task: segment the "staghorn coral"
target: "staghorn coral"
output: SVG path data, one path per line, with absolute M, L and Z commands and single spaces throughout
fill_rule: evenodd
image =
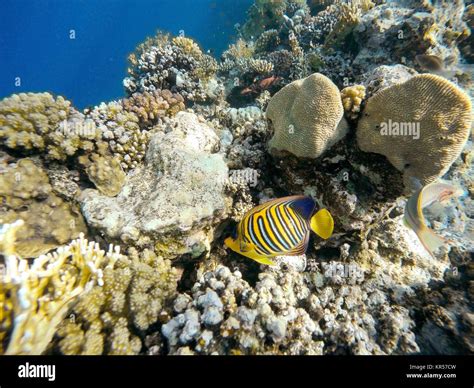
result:
M 411 188 L 411 178 L 415 178 L 425 184 L 443 175 L 459 155 L 469 136 L 471 125 L 471 104 L 469 96 L 449 81 L 436 75 L 423 74 L 415 76 L 407 81 L 381 90 L 368 100 L 357 128 L 357 139 L 359 146 L 363 151 L 383 154 L 398 170 L 403 172 L 405 185 Z M 397 132 L 388 131 L 394 125 Z M 413 128 L 418 128 L 418 136 Z
M 179 92 L 186 101 L 204 101 L 217 97 L 206 88 L 213 79 L 216 83 L 215 74 L 218 69 L 217 62 L 211 57 L 203 53 L 197 44 L 188 38 L 182 37 L 175 38 L 170 41 L 169 36 L 158 33 L 156 37 L 147 39 L 145 43 L 138 46 L 135 54 L 129 56 L 129 66 L 128 70 L 129 76 L 123 80 L 126 91 L 130 95 L 136 92 L 140 93 L 168 89 L 174 92 Z
M 141 93 L 134 93 L 128 98 L 122 100 L 121 102 L 125 111 L 133 113 L 139 118 L 138 124 L 142 129 L 151 127 L 157 124 L 159 119 L 164 116 L 173 116 L 180 111 L 184 109 L 184 101 L 182 97 L 179 93 L 173 93 L 168 90 L 156 90 L 151 93 L 147 92 Z
M 39 153 L 45 153 L 48 158 L 63 161 L 67 158 L 74 155 L 79 151 L 84 151 L 88 152 L 94 150 L 96 141 L 100 140 L 100 134 L 93 121 L 85 118 L 83 114 L 74 109 L 69 101 L 60 96 L 56 97 L 48 93 L 22 93 L 15 94 L 0 101 L 0 139 L 8 148 L 24 150 Z
M 329 79 L 321 74 L 317 73 L 304 79 L 293 82 L 286 86 L 273 96 L 268 105 L 266 113 L 274 128 L 275 133 L 269 143 L 269 149 L 282 150 L 290 152 L 298 157 L 317 158 L 347 133 L 347 123 L 343 117 L 344 111 L 339 90 Z
M 15 247 L 17 253 L 22 257 L 28 258 L 37 256 L 68 242 L 87 230 L 83 218 L 78 209 L 54 194 L 47 175 L 45 171 L 30 159 L 21 159 L 15 164 L 10 164 L 4 173 L 0 174 L 0 223 L 11 223 L 19 219 L 25 222 L 21 235 L 17 236 Z
M 171 266 L 170 261 L 166 260 L 149 250 L 139 252 L 133 248 L 128 250 L 128 256 L 118 254 L 116 247 L 116 259 L 103 267 L 103 285 L 92 288 L 89 292 L 82 295 L 65 320 L 60 324 L 53 346 L 63 354 L 136 354 L 142 349 L 142 341 L 134 333 L 147 330 L 149 326 L 159 321 L 160 317 L 167 314 L 170 303 L 176 295 L 177 273 Z
M 354 120 L 358 118 L 360 111 L 362 102 L 365 98 L 366 91 L 364 85 L 354 85 L 345 88 L 341 91 L 341 95 L 342 101 L 346 115 L 349 119 Z
M 57 327 L 79 296 L 94 284 L 102 284 L 102 273 L 99 267 L 105 262 L 111 263 L 118 258 L 118 254 L 112 250 L 106 253 L 100 250 L 97 245 L 84 239 L 82 234 L 78 239 L 50 254 L 41 256 L 29 263 L 15 255 L 15 234 L 22 228 L 23 222 L 19 221 L 15 223 L 3 225 L 0 231 L 0 251 L 5 257 L 5 273 L 0 275 L 0 353 L 10 354 L 39 355 L 45 351 L 55 332 Z

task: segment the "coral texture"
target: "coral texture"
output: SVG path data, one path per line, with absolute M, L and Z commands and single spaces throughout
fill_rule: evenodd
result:
M 292 83 L 279 91 L 269 102 L 266 113 L 274 128 L 275 133 L 269 143 L 269 149 L 285 150 L 299 157 L 316 158 L 320 156 L 337 141 L 343 138 L 347 131 L 347 123 L 343 117 L 344 111 L 339 90 L 328 78 L 320 74 L 314 74 L 306 78 Z
M 357 135 L 358 144 L 363 151 L 383 154 L 399 170 L 403 172 L 406 186 L 410 186 L 410 179 L 415 178 L 425 184 L 444 174 L 459 155 L 469 136 L 471 125 L 471 104 L 469 96 L 453 84 L 441 77 L 434 75 L 418 75 L 403 83 L 394 85 L 378 92 L 368 100 L 361 119 L 358 124 Z M 391 131 L 394 125 L 401 128 L 396 133 Z M 389 132 L 384 132 L 385 126 Z M 414 132 L 418 128 L 419 133 Z

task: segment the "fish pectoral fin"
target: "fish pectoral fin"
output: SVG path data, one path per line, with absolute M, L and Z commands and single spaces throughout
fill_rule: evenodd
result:
M 334 227 L 334 221 L 330 213 L 327 209 L 320 209 L 317 213 L 313 215 L 311 219 L 310 224 L 312 231 L 322 238 L 327 239 L 332 235 Z
M 250 244 L 242 240 L 240 242 L 240 250 L 243 254 L 244 253 L 248 252 L 252 250 L 252 244 Z

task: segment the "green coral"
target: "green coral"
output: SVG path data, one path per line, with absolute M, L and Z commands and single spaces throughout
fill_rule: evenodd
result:
M 38 153 L 45 153 L 48 158 L 62 161 L 71 156 L 75 155 L 79 150 L 90 151 L 94 150 L 94 143 L 101 137 L 92 121 L 85 118 L 83 114 L 74 109 L 69 101 L 60 96 L 55 97 L 49 93 L 19 93 L 11 96 L 0 101 L 0 142 L 4 143 L 6 147 L 13 149 L 21 149 Z
M 21 159 L 15 164 L 10 164 L 0 176 L 0 218 L 0 223 L 11 223 L 19 219 L 25 222 L 21 235 L 16 239 L 15 248 L 18 254 L 23 257 L 35 257 L 68 242 L 72 239 L 78 237 L 80 233 L 87 230 L 84 220 L 78 209 L 63 200 L 54 193 L 46 173 L 42 168 L 38 166 L 30 159 Z
M 177 278 L 176 270 L 172 268 L 170 262 L 148 250 L 140 252 L 132 248 L 128 252 L 128 256 L 120 255 L 118 259 L 111 265 L 106 266 L 103 270 L 103 287 L 94 287 L 90 292 L 81 297 L 67 319 L 64 320 L 59 328 L 55 344 L 60 352 L 64 354 L 137 354 L 142 348 L 141 340 L 134 333 L 147 330 L 152 324 L 158 322 L 161 314 L 165 314 L 170 302 L 176 294 Z

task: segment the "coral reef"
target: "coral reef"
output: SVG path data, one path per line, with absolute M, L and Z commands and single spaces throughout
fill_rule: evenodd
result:
M 88 292 L 80 296 L 68 316 L 61 323 L 57 332 L 57 351 L 63 354 L 81 354 L 85 355 L 110 354 L 138 354 L 143 345 L 139 337 L 134 334 L 137 330 L 143 332 L 155 323 L 167 315 L 167 310 L 176 293 L 177 279 L 177 274 L 175 269 L 171 267 L 170 262 L 148 250 L 144 250 L 140 253 L 134 249 L 130 249 L 127 256 L 120 254 L 116 251 L 114 260 L 107 262 L 103 269 L 103 285 L 97 285 Z
M 0 223 L 12 223 L 19 219 L 24 221 L 24 225 L 15 242 L 15 250 L 22 258 L 32 258 L 46 253 L 52 249 L 67 243 L 72 239 L 78 237 L 81 232 L 86 233 L 87 229 L 83 218 L 79 210 L 74 205 L 67 202 L 55 195 L 46 173 L 41 167 L 36 165 L 33 160 L 25 158 L 9 165 L 6 170 L 0 176 Z
M 166 126 L 163 132 L 158 132 L 153 135 L 146 156 L 145 165 L 129 176 L 125 185 L 116 198 L 106 197 L 94 190 L 85 190 L 80 204 L 88 225 L 101 231 L 108 238 L 141 247 L 151 247 L 165 256 L 174 256 L 188 254 L 197 257 L 207 250 L 212 239 L 212 226 L 225 215 L 228 204 L 223 190 L 227 179 L 227 167 L 221 154 L 214 153 L 219 140 L 213 129 L 200 121 L 196 115 L 180 111 Z
M 166 34 L 158 33 L 155 37 L 148 39 L 145 43 L 138 46 L 135 52 L 128 57 L 130 65 L 128 69 L 129 77 L 125 78 L 123 82 L 126 90 L 129 94 L 147 92 L 151 93 L 157 90 L 169 89 L 173 92 L 179 92 L 186 101 L 202 101 L 215 98 L 219 93 L 212 89 L 220 88 L 214 77 L 218 69 L 217 61 L 203 52 L 192 39 L 180 36 L 172 39 Z
M 7 147 L 13 149 L 22 149 L 38 153 L 45 152 L 48 158 L 63 161 L 67 158 L 76 154 L 79 150 L 88 151 L 94 150 L 94 143 L 99 139 L 100 134 L 93 121 L 86 118 L 82 114 L 72 107 L 70 102 L 60 96 L 55 97 L 48 93 L 22 93 L 0 100 L 0 140 Z
M 102 284 L 102 272 L 98 269 L 105 261 L 112 262 L 117 259 L 117 253 L 111 250 L 106 253 L 102 251 L 93 243 L 88 243 L 81 234 L 79 239 L 51 254 L 40 256 L 31 263 L 15 255 L 15 236 L 24 224 L 21 220 L 11 224 L 4 224 L 0 230 L 0 252 L 5 258 L 5 273 L 0 275 L 0 351 L 5 354 L 20 355 L 38 355 L 45 351 L 58 326 L 78 297 L 94 284 Z
M 118 355 L 122 354 L 178 355 L 201 354 L 286 354 L 290 355 L 389 354 L 471 354 L 473 349 L 474 152 L 472 141 L 472 68 L 472 37 L 473 7 L 461 1 L 383 0 L 255 0 L 234 41 L 217 61 L 182 31 L 176 37 L 160 32 L 139 45 L 129 57 L 128 77 L 124 78 L 125 96 L 79 111 L 66 98 L 46 93 L 17 93 L 0 101 L 0 354 Z M 276 267 L 262 266 L 227 248 L 224 242 L 247 211 L 271 199 L 291 195 L 306 195 L 331 212 L 335 222 L 334 234 L 326 240 L 311 236 L 305 255 L 275 257 Z M 404 207 L 411 188 L 440 178 L 465 190 L 465 195 L 422 209 L 427 225 L 448 242 L 431 257 L 414 232 L 404 225 Z M 423 65 L 419 58 L 433 58 L 436 68 Z
M 434 75 L 417 75 L 403 83 L 394 85 L 378 92 L 368 100 L 357 129 L 357 141 L 362 150 L 383 154 L 398 170 L 403 172 L 406 186 L 410 188 L 410 179 L 415 178 L 425 185 L 444 174 L 459 155 L 469 136 L 471 125 L 471 104 L 469 96 L 453 84 L 441 77 Z M 416 96 L 415 101 L 412 96 Z
M 273 96 L 268 105 L 266 113 L 267 117 L 272 123 L 275 133 L 269 143 L 270 150 L 274 149 L 287 151 L 299 157 L 316 158 L 323 154 L 325 150 L 344 137 L 347 131 L 347 123 L 343 117 L 344 111 L 339 90 L 328 78 L 320 74 L 314 74 L 306 78 L 292 83 L 286 86 Z

